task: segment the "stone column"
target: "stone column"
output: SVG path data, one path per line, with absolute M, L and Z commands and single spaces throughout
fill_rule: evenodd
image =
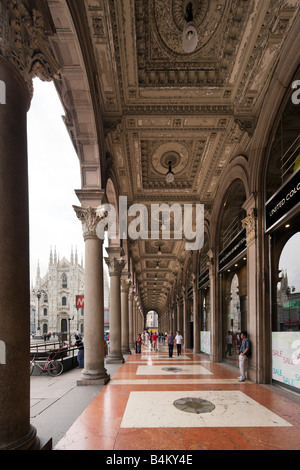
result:
M 135 347 L 133 340 L 133 294 L 133 289 L 130 289 L 129 292 L 128 297 L 129 307 L 129 348 L 131 349 Z
M 177 324 L 176 329 L 182 333 L 181 322 L 181 311 L 180 300 L 181 300 L 179 296 L 176 297 L 177 305 Z
M 35 428 L 30 425 L 30 378 L 29 371 L 30 335 L 30 290 L 29 267 L 29 227 L 27 151 L 27 112 L 29 108 L 32 94 L 32 78 L 37 75 L 48 81 L 55 75 L 52 65 L 58 67 L 45 40 L 43 26 L 37 11 L 32 12 L 26 9 L 22 2 L 10 2 L 3 0 L 0 3 L 0 290 L 1 298 L 0 321 L 0 342 L 1 346 L 0 381 L 1 385 L 0 400 L 0 450 L 33 450 L 41 447 Z
M 121 336 L 121 353 L 127 355 L 131 354 L 129 346 L 129 289 L 131 283 L 129 279 L 121 279 Z
M 218 303 L 219 296 L 220 282 L 217 283 L 217 271 L 216 273 L 217 266 L 216 266 L 214 253 L 211 248 L 208 252 L 208 260 L 207 264 L 209 271 L 210 293 L 210 324 L 209 328 L 210 334 L 210 360 L 213 362 L 221 362 L 222 358 L 222 348 L 221 321 L 219 312 L 218 307 L 219 301 Z
M 184 287 L 182 287 L 183 299 L 183 332 L 182 336 L 183 336 L 185 348 L 189 347 L 188 346 L 188 322 L 187 307 L 186 288 Z
M 124 358 L 121 351 L 121 304 L 120 281 L 122 270 L 126 262 L 122 258 L 108 257 L 105 260 L 107 264 L 110 277 L 110 351 L 106 361 L 107 364 L 124 363 Z
M 85 244 L 85 290 L 84 301 L 85 309 L 84 328 L 84 368 L 81 375 L 81 379 L 76 383 L 79 385 L 93 385 L 104 384 L 108 382 L 110 378 L 104 366 L 104 300 L 103 277 L 103 241 L 98 238 L 96 232 L 97 225 L 103 217 L 98 216 L 95 209 L 91 208 L 84 208 L 73 206 L 77 216 L 82 223 L 83 233 Z
M 194 274 L 192 274 L 193 296 L 193 323 L 194 327 L 193 334 L 193 352 L 195 353 L 199 353 L 200 351 L 200 333 L 199 324 L 198 303 L 198 295 L 197 280 L 197 276 Z

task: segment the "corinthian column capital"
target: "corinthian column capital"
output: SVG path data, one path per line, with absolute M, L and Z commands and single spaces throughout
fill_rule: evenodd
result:
M 242 221 L 242 225 L 246 230 L 246 235 L 247 245 L 253 240 L 255 239 L 256 233 L 256 220 L 257 216 L 256 209 L 252 208 L 250 212 Z
M 77 206 L 73 206 L 78 219 L 81 221 L 82 225 L 83 234 L 84 240 L 91 238 L 98 238 L 96 233 L 96 229 L 99 222 L 104 218 L 105 218 L 105 214 L 100 214 L 97 210 L 90 207 L 86 208 L 79 207 Z
M 129 293 L 129 289 L 131 285 L 131 283 L 130 279 L 124 279 L 126 278 L 122 279 L 121 280 L 121 292 L 124 292 Z
M 33 91 L 32 79 L 37 76 L 44 81 L 50 81 L 55 78 L 59 78 L 59 66 L 52 52 L 47 38 L 45 25 L 42 14 L 35 9 L 30 10 L 26 8 L 22 0 L 1 0 L 0 5 L 0 55 L 9 61 L 22 76 L 28 88 L 31 95 Z
M 109 275 L 112 276 L 121 276 L 122 270 L 126 263 L 124 262 L 126 261 L 121 258 L 109 257 L 106 257 L 105 260 L 108 267 Z

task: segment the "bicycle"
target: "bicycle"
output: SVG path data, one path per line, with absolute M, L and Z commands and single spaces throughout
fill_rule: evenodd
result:
M 30 362 L 30 374 L 31 376 L 36 365 L 41 369 L 42 373 L 46 373 L 46 372 L 51 376 L 55 377 L 61 375 L 63 371 L 63 366 L 62 362 L 59 361 L 54 359 L 57 355 L 64 347 L 64 344 L 55 354 L 51 353 L 47 358 L 47 359 L 45 364 L 43 368 L 38 362 L 37 363 L 34 355 Z

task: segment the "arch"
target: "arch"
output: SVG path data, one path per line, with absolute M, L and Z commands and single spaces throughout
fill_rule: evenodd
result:
M 219 214 L 217 223 L 215 229 L 215 243 L 218 248 L 217 253 L 218 255 L 228 244 L 242 229 L 242 219 L 246 217 L 246 212 L 243 206 L 247 198 L 247 193 L 243 181 L 240 179 L 234 179 L 223 196 L 222 203 Z
M 158 328 L 158 319 L 159 315 L 158 311 L 154 309 L 149 309 L 151 310 L 147 310 L 146 317 L 146 327 L 150 329 L 152 328 L 153 329 Z M 148 316 L 149 314 L 153 315 L 152 323 L 154 324 L 148 326 Z
M 233 188 L 234 184 L 241 183 L 243 186 L 245 194 L 245 201 L 249 198 L 250 194 L 249 181 L 249 165 L 246 156 L 242 155 L 238 155 L 230 162 L 223 175 L 218 189 L 211 215 L 209 227 L 210 241 L 210 247 L 213 249 L 218 247 L 219 235 L 220 227 L 224 212 L 224 205 L 228 196 L 229 190 Z
M 278 118 L 286 102 L 285 97 L 292 98 L 292 92 L 290 86 L 294 79 L 299 77 L 300 50 L 297 38 L 299 34 L 300 22 L 300 15 L 293 26 L 286 41 L 267 91 L 266 91 L 257 122 L 251 145 L 251 170 L 250 189 L 251 193 L 260 193 L 265 186 L 265 178 L 268 156 L 267 150 L 274 130 L 274 123 L 278 122 Z

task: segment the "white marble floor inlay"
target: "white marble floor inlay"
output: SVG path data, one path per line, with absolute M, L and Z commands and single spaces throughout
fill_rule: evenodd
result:
M 142 391 L 138 392 L 131 392 L 127 404 L 121 425 L 121 428 L 148 428 L 219 427 L 259 427 L 292 426 L 292 425 L 252 399 L 241 391 L 179 391 L 153 392 Z M 176 400 L 187 397 L 198 398 L 212 402 L 215 406 L 214 410 L 208 413 L 200 414 L 187 413 L 176 408 L 173 404 Z
M 168 360 L 170 359 L 168 355 L 156 355 L 154 354 L 152 355 L 148 354 L 150 355 L 142 355 L 141 360 L 147 360 L 151 359 L 152 360 L 156 360 L 163 359 Z M 181 360 L 190 360 L 192 359 L 187 356 L 184 355 L 180 356 L 176 356 L 178 355 L 172 357 L 172 359 Z
M 179 385 L 184 384 L 182 385 L 193 384 L 236 384 L 238 383 L 237 379 L 190 379 L 192 378 L 186 379 L 179 379 L 165 378 L 163 379 L 111 379 L 109 383 L 111 385 Z M 250 381 L 246 381 L 242 384 L 247 384 L 251 383 Z
M 142 365 L 137 368 L 136 375 L 190 375 L 214 375 L 209 370 L 199 365 L 188 365 L 174 364 L 166 365 L 160 364 L 162 365 Z M 176 369 L 181 369 L 180 371 L 178 370 L 177 372 L 164 370 L 162 370 L 169 367 Z

